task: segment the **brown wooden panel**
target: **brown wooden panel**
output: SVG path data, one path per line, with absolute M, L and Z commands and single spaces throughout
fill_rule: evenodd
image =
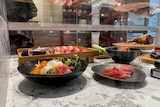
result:
M 43 46 L 41 47 L 46 46 L 58 46 L 62 45 L 61 34 L 59 33 L 52 33 L 54 34 L 50 33 L 46 32 L 47 33 L 39 32 L 33 32 L 34 36 L 33 35 L 34 42 L 34 46 Z

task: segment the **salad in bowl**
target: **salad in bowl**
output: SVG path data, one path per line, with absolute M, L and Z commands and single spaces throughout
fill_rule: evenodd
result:
M 85 70 L 88 64 L 86 60 L 82 59 L 80 59 L 76 54 L 75 56 L 77 57 L 73 58 L 61 58 L 55 59 L 51 58 L 47 59 L 41 59 L 30 61 L 27 62 L 18 66 L 18 71 L 27 79 L 31 81 L 36 82 L 43 85 L 61 85 L 66 83 L 74 79 L 79 77 Z

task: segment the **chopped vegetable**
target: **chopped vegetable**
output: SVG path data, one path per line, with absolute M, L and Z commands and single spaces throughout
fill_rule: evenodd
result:
M 106 50 L 106 49 L 98 45 L 94 44 L 93 43 L 92 48 L 99 50 L 99 53 L 103 55 L 109 55 L 109 54 Z
M 46 66 L 48 62 L 45 60 L 43 61 L 37 66 L 36 66 L 34 70 L 29 73 L 31 74 L 40 74 L 41 73 L 41 69 Z
M 123 46 L 124 47 L 118 47 L 118 51 L 129 51 L 131 50 L 127 47 Z
M 47 61 L 45 60 L 41 61 L 38 65 L 37 64 L 33 71 L 30 72 L 30 74 L 34 74 L 45 75 L 57 75 L 70 73 L 74 71 L 76 71 L 83 70 L 86 65 L 83 65 L 77 54 L 73 55 L 75 56 L 75 58 L 69 59 L 70 58 L 65 58 L 62 60 L 55 60 L 55 59 Z
M 65 74 L 73 72 L 71 70 L 72 68 L 68 66 L 64 65 L 60 65 L 60 66 L 55 67 L 55 71 L 54 74 Z

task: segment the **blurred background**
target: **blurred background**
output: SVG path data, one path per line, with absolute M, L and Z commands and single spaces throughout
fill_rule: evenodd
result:
M 73 45 L 78 45 L 82 46 L 89 47 L 94 43 L 106 47 L 111 45 L 116 42 L 124 42 L 126 41 L 147 33 L 151 35 L 155 38 L 157 38 L 158 32 L 157 28 L 159 25 L 159 20 L 160 1 L 158 0 L 97 0 L 80 0 L 76 3 L 69 3 L 63 4 L 63 0 L 6 0 L 7 14 L 9 25 L 9 30 L 11 50 L 12 54 L 16 54 L 16 49 L 24 47 L 45 46 L 50 46 Z M 26 22 L 34 24 L 38 24 L 34 28 L 27 26 Z M 47 29 L 51 26 L 57 27 L 57 29 Z M 66 25 L 66 28 L 61 29 L 63 25 Z M 44 26 L 44 29 L 38 28 L 40 26 Z M 155 39 L 154 44 L 159 44 L 155 41 L 159 39 Z M 25 26 L 24 31 L 21 27 Z

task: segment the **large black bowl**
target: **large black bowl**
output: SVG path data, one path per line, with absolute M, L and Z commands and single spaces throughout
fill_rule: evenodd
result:
M 120 51 L 119 52 L 118 47 L 113 47 L 115 46 L 111 47 L 107 47 L 106 49 L 110 55 L 111 57 L 114 61 L 116 63 L 128 64 L 134 60 L 140 53 L 141 52 L 140 49 L 132 48 L 128 48 L 131 50 L 129 51 Z
M 73 71 L 72 73 L 60 75 L 42 75 L 30 74 L 28 73 L 34 69 L 36 64 L 38 64 L 38 62 L 44 60 L 45 59 L 40 59 L 39 60 L 29 61 L 23 64 L 18 66 L 18 68 L 17 68 L 20 73 L 27 79 L 34 82 L 44 85 L 64 85 L 64 84 L 69 82 L 74 79 L 80 76 L 85 70 L 88 64 L 85 60 L 80 60 L 82 64 L 81 68 L 79 68 L 81 69 L 77 71 Z M 45 60 L 52 60 L 50 59 L 46 59 Z

